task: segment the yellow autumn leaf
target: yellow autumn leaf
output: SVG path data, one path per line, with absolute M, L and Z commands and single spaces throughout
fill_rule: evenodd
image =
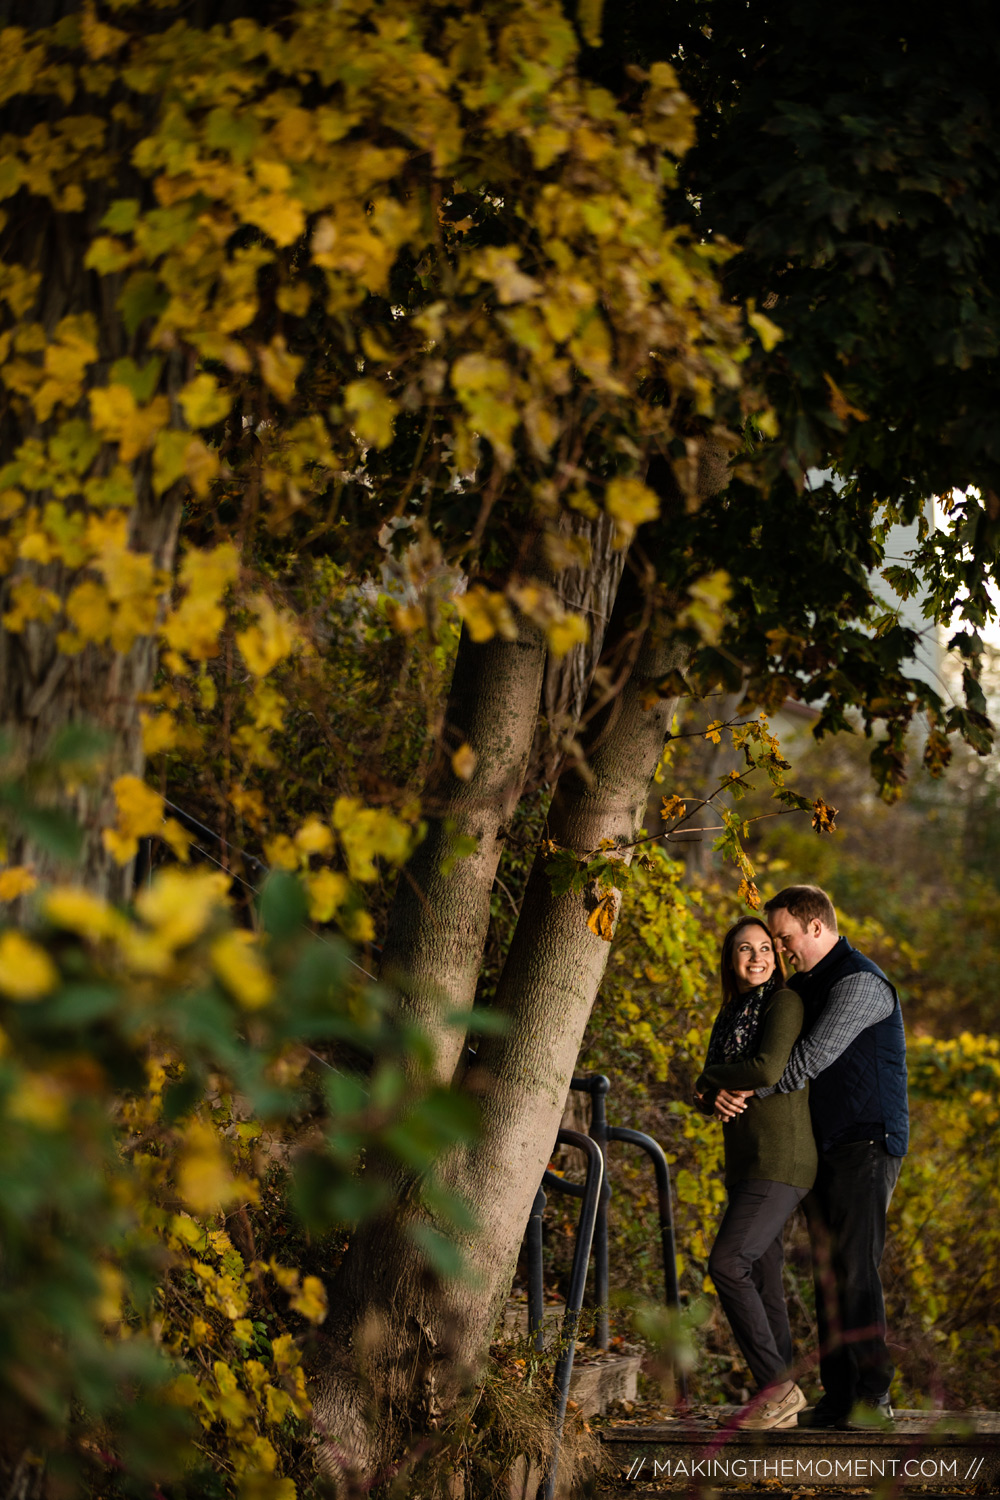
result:
M 8 592 L 12 608 L 5 613 L 0 620 L 6 630 L 15 633 L 21 632 L 29 621 L 38 620 L 45 624 L 50 623 L 59 612 L 61 605 L 59 597 L 53 590 L 41 587 L 31 577 L 17 577 L 10 586 Z
M 106 847 L 119 864 L 124 864 L 137 853 L 138 838 L 153 836 L 161 833 L 164 820 L 163 798 L 137 776 L 125 775 L 116 779 L 113 786 L 117 809 L 117 825 L 115 829 L 104 829 L 102 837 Z
M 291 1292 L 297 1289 L 299 1285 L 299 1273 L 296 1269 L 283 1266 L 272 1256 L 268 1262 L 268 1266 L 280 1287 L 284 1290 Z
M 187 945 L 203 932 L 223 904 L 230 881 L 224 873 L 200 870 L 184 871 L 168 867 L 155 875 L 151 883 L 143 887 L 135 899 L 136 909 L 144 922 L 154 929 L 162 942 L 173 948 Z
M 47 953 L 39 946 L 14 929 L 8 929 L 0 934 L 0 993 L 15 1001 L 30 1002 L 41 998 L 55 988 L 59 980 L 58 970 Z
M 346 901 L 350 892 L 350 884 L 346 876 L 328 869 L 322 869 L 305 877 L 305 882 L 308 894 L 310 920 L 319 923 L 327 923 L 331 921 L 335 913 Z
M 291 839 L 286 834 L 280 834 L 273 839 L 265 843 L 264 849 L 270 868 L 291 871 L 298 868 L 300 861 L 298 853 Z
M 660 815 L 663 821 L 668 822 L 684 816 L 686 811 L 686 799 L 682 796 L 674 794 L 668 800 L 665 796 L 662 800 L 661 811 Z
M 268 1386 L 266 1394 L 266 1417 L 268 1422 L 274 1425 L 280 1425 L 289 1414 L 296 1414 L 296 1405 L 292 1397 L 286 1392 L 273 1386 Z
M 616 893 L 612 892 L 598 901 L 587 917 L 587 927 L 597 936 L 606 942 L 611 942 L 614 935 L 614 928 L 617 911 Z
M 0 871 L 0 902 L 10 902 L 31 891 L 37 887 L 38 882 L 36 876 L 25 866 L 10 866 Z
M 765 351 L 769 353 L 784 336 L 783 330 L 764 314 L 756 311 L 751 298 L 747 304 L 747 321 L 756 333 Z
M 639 480 L 634 478 L 617 478 L 610 481 L 605 491 L 605 510 L 616 522 L 620 535 L 625 539 L 630 538 L 640 524 L 655 519 L 659 513 L 659 501 L 655 493 Z
M 566 612 L 548 622 L 546 629 L 546 638 L 550 652 L 555 659 L 562 659 L 575 645 L 584 644 L 589 640 L 589 626 L 584 616 Z
M 267 597 L 260 596 L 253 602 L 257 615 L 257 623 L 235 634 L 236 643 L 250 670 L 258 677 L 263 677 L 280 661 L 291 653 L 298 639 L 294 622 L 288 614 L 278 612 Z
M 274 981 L 255 946 L 254 934 L 243 930 L 233 930 L 224 934 L 213 943 L 210 952 L 212 968 L 219 979 L 244 1008 L 250 1010 L 259 1009 L 270 1001 L 274 993 Z
M 229 802 L 238 815 L 244 819 L 253 827 L 259 827 L 266 815 L 266 810 L 262 794 L 257 790 L 237 786 L 230 789 L 229 794 Z
M 294 396 L 296 380 L 303 364 L 303 359 L 288 352 L 285 339 L 281 335 L 277 335 L 268 346 L 261 348 L 258 354 L 258 358 L 261 374 L 269 389 L 285 404 L 289 404 Z
M 93 428 L 102 436 L 119 444 L 119 456 L 123 462 L 129 463 L 145 449 L 152 446 L 158 433 L 169 423 L 169 404 L 166 396 L 158 395 L 147 405 L 140 406 L 131 390 L 123 384 L 114 382 L 105 387 L 92 390 L 89 395 Z
M 82 642 L 103 643 L 110 635 L 113 623 L 113 613 L 110 599 L 105 588 L 94 579 L 86 579 L 74 587 L 68 597 L 65 608 L 66 616 L 75 628 Z
M 356 798 L 339 797 L 334 804 L 332 822 L 341 842 L 351 877 L 357 881 L 368 882 L 376 878 L 375 858 L 382 858 L 394 865 L 401 865 L 408 858 L 413 842 L 413 829 L 387 809 L 366 807 Z
M 64 1128 L 68 1117 L 68 1102 L 65 1087 L 49 1074 L 26 1072 L 17 1082 L 6 1101 L 6 1114 L 8 1118 L 46 1130 L 58 1131 Z
M 158 433 L 153 452 L 153 489 L 158 496 L 182 478 L 186 478 L 198 496 L 205 496 L 219 468 L 219 456 L 205 444 L 201 437 L 186 430 L 167 429 Z
M 721 634 L 725 620 L 726 605 L 732 594 L 731 578 L 725 570 L 718 570 L 695 581 L 689 588 L 689 603 L 678 616 L 678 622 L 694 628 L 705 643 L 709 645 L 716 644 Z
M 179 393 L 178 397 L 185 419 L 192 428 L 213 427 L 227 416 L 232 406 L 232 395 L 220 387 L 215 377 L 207 372 L 200 372 Z
M 97 360 L 96 325 L 91 315 L 65 317 L 56 327 L 53 340 L 45 348 L 43 360 L 44 377 L 33 399 L 33 405 L 39 421 L 48 421 L 56 404 L 75 405 L 81 395 L 85 368 Z
M 103 1262 L 97 1269 L 99 1290 L 94 1307 L 95 1315 L 103 1324 L 114 1324 L 121 1321 L 125 1289 L 125 1281 L 121 1269 Z
M 184 828 L 176 818 L 170 817 L 165 819 L 159 831 L 159 835 L 168 845 L 179 860 L 183 863 L 187 863 L 190 856 L 190 847 L 194 840 L 194 835 Z
M 139 713 L 142 730 L 142 743 L 144 755 L 153 756 L 175 749 L 177 743 L 177 724 L 171 713 L 163 713 L 152 715 L 144 710 Z
M 475 585 L 464 594 L 455 599 L 455 607 L 474 643 L 482 643 L 499 633 L 504 639 L 513 640 L 517 638 L 517 628 L 508 603 L 503 594 L 490 592 L 480 585 Z
M 310 817 L 294 835 L 294 844 L 299 851 L 305 854 L 326 855 L 333 851 L 334 843 L 333 834 L 329 827 L 316 817 Z
M 306 223 L 305 212 L 301 204 L 284 193 L 274 192 L 266 194 L 259 194 L 247 200 L 243 206 L 243 217 L 263 230 L 282 249 L 292 244 L 303 234 Z
M 325 1320 L 328 1310 L 326 1292 L 321 1280 L 313 1275 L 307 1275 L 303 1280 L 301 1287 L 290 1299 L 290 1306 L 313 1324 L 319 1325 Z
M 297 1500 L 297 1490 L 294 1481 L 287 1477 L 280 1477 L 258 1470 L 247 1470 L 237 1478 L 237 1492 L 238 1500 Z
M 462 743 L 451 756 L 451 763 L 453 772 L 458 779 L 465 781 L 470 781 L 474 773 L 478 758 L 475 751 L 466 743 Z
M 192 1211 L 197 1214 L 209 1213 L 228 1206 L 242 1197 L 243 1185 L 234 1178 L 215 1129 L 197 1120 L 188 1127 L 177 1165 L 177 1185 L 179 1193 Z
M 352 428 L 363 444 L 377 448 L 387 448 L 392 442 L 395 417 L 398 411 L 398 405 L 386 392 L 383 386 L 374 380 L 358 380 L 347 384 L 344 393 L 344 403 Z
M 834 380 L 828 373 L 824 373 L 824 378 L 828 385 L 830 392 L 830 405 L 836 417 L 843 421 L 850 417 L 857 421 L 864 422 L 868 420 L 867 414 L 850 401 Z
M 125 919 L 104 900 L 81 888 L 73 886 L 60 886 L 48 891 L 45 895 L 42 907 L 45 917 L 55 926 L 75 933 L 81 937 L 92 940 L 109 937 L 120 931 Z

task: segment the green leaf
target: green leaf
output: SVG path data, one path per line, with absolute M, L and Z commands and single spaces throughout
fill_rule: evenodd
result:
M 57 765 L 74 764 L 98 760 L 110 747 L 112 738 L 109 733 L 87 724 L 72 724 L 59 731 L 50 744 L 46 757 Z
M 168 294 L 161 284 L 158 276 L 153 272 L 141 271 L 129 277 L 118 297 L 117 304 L 127 332 L 131 337 L 146 319 L 158 316 L 169 300 Z
M 352 1075 L 339 1072 L 331 1072 L 325 1076 L 324 1091 L 331 1110 L 335 1116 L 358 1114 L 366 1108 L 368 1103 L 368 1091 L 360 1079 Z
M 134 228 L 139 216 L 140 205 L 138 199 L 115 199 L 99 223 L 114 234 L 128 233 Z
M 306 893 L 301 883 L 295 876 L 285 872 L 276 872 L 269 876 L 262 890 L 258 904 L 260 917 L 265 930 L 273 937 L 279 940 L 286 940 L 307 922 L 308 906 Z
M 27 835 L 47 853 L 59 859 L 73 861 L 79 857 L 83 844 L 83 832 L 76 820 L 60 809 L 23 806 L 17 810 L 18 820 Z
M 112 1014 L 118 1007 L 121 997 L 118 991 L 109 986 L 80 984 L 64 986 L 46 1005 L 48 1020 L 57 1025 L 87 1026 L 92 1022 Z
M 455 1012 L 445 1018 L 448 1023 L 452 1021 L 457 1025 L 463 1024 L 470 1035 L 505 1035 L 511 1026 L 509 1018 L 487 1006 L 477 1006 L 470 1012 Z
M 452 1279 L 462 1276 L 465 1270 L 465 1259 L 458 1246 L 428 1225 L 416 1224 L 407 1229 L 408 1236 L 423 1252 L 429 1265 L 440 1277 Z
M 464 1198 L 439 1184 L 430 1176 L 423 1184 L 421 1195 L 423 1201 L 436 1219 L 443 1220 L 453 1228 L 466 1233 L 473 1233 L 479 1228 L 479 1222 Z
M 205 1079 L 201 1069 L 189 1067 L 181 1078 L 169 1083 L 164 1091 L 163 1100 L 163 1112 L 165 1120 L 171 1123 L 183 1117 L 196 1107 L 205 1094 Z
M 298 1157 L 290 1186 L 290 1199 L 293 1209 L 308 1229 L 316 1233 L 342 1227 L 353 1227 L 378 1212 L 388 1201 L 391 1190 L 384 1181 L 365 1176 L 347 1175 L 341 1167 L 315 1152 Z
M 131 391 L 140 405 L 145 405 L 150 401 L 156 389 L 162 368 L 162 359 L 153 355 L 141 368 L 129 357 L 119 359 L 112 364 L 110 372 L 111 381 L 122 384 Z

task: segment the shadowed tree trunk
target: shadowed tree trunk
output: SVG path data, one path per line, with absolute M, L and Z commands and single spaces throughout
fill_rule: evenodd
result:
M 476 758 L 470 779 L 462 780 L 446 753 L 432 773 L 422 801 L 429 816 L 429 830 L 400 879 L 389 917 L 380 973 L 406 997 L 407 1012 L 420 1022 L 435 1048 L 434 1075 L 442 1082 L 450 1081 L 465 1047 L 465 1030 L 445 1022 L 447 1013 L 472 1008 L 489 919 L 490 896 L 503 846 L 505 829 L 521 795 L 536 726 L 545 660 L 545 643 L 541 631 L 523 624 L 517 641 L 496 636 L 484 644 L 473 643 L 466 629 L 462 631 L 445 718 L 454 750 L 467 745 Z M 468 854 L 467 840 L 475 840 L 475 851 Z
M 331 1312 L 314 1381 L 314 1407 L 328 1471 L 357 1469 L 372 1479 L 385 1471 L 415 1433 L 429 1431 L 475 1373 L 507 1294 L 531 1202 L 552 1148 L 582 1038 L 611 947 L 586 926 L 598 892 L 554 896 L 540 850 L 496 995 L 495 1008 L 509 1023 L 504 1035 L 484 1040 L 476 1068 L 462 1086 L 481 1101 L 482 1131 L 475 1144 L 456 1149 L 437 1167 L 436 1180 L 464 1197 L 478 1220 L 477 1231 L 459 1237 L 469 1272 L 463 1279 L 431 1278 L 409 1231 L 427 1222 L 456 1238 L 448 1225 L 437 1225 L 417 1200 L 418 1183 L 404 1186 L 391 1213 L 359 1229 L 330 1292 Z M 675 703 L 646 696 L 648 688 L 675 664 L 674 649 L 641 628 L 641 592 L 630 572 L 618 594 L 608 650 L 633 642 L 634 667 L 622 689 L 587 725 L 587 771 L 568 770 L 559 784 L 550 814 L 550 838 L 584 857 L 610 839 L 627 863 L 643 821 L 647 791 L 670 725 Z M 478 675 L 475 691 L 489 699 L 496 685 Z
M 574 647 L 561 659 L 550 658 L 546 663 L 539 725 L 533 755 L 534 779 L 551 784 L 556 778 L 564 759 L 578 760 L 580 720 L 603 649 L 626 556 L 615 522 L 604 514 L 593 522 L 574 512 L 565 512 L 560 519 L 560 532 L 570 545 L 582 545 L 587 555 L 578 567 L 568 568 L 558 581 L 560 598 L 567 609 L 583 615 L 590 627 L 590 640 Z

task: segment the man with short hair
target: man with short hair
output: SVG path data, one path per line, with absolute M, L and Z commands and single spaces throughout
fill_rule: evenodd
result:
M 905 1039 L 898 995 L 880 968 L 838 935 L 836 913 L 827 894 L 815 886 L 790 886 L 764 904 L 774 944 L 796 967 L 788 982 L 804 1002 L 803 1032 L 775 1089 L 791 1093 L 810 1079 L 810 1110 L 819 1156 L 818 1179 L 804 1203 L 812 1241 L 823 1397 L 815 1408 L 799 1416 L 800 1425 L 829 1428 L 888 1424 L 893 1416 L 888 1392 L 894 1371 L 885 1342 L 885 1310 L 879 1271 L 885 1240 L 887 1211 L 909 1141 Z M 718 1096 L 717 1111 L 728 1119 L 745 1106 L 746 1092 Z

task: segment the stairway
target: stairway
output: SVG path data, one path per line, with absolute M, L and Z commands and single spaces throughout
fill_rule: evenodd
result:
M 742 1433 L 733 1423 L 739 1407 L 722 1407 L 699 1408 L 670 1420 L 651 1423 L 620 1423 L 602 1430 L 605 1453 L 600 1490 L 618 1496 L 670 1495 L 715 1496 L 727 1490 L 757 1488 L 771 1500 L 807 1492 L 823 1496 L 846 1495 L 855 1499 L 869 1493 L 939 1495 L 1000 1493 L 1000 1413 L 899 1411 L 893 1432 L 844 1432 L 801 1429 Z

